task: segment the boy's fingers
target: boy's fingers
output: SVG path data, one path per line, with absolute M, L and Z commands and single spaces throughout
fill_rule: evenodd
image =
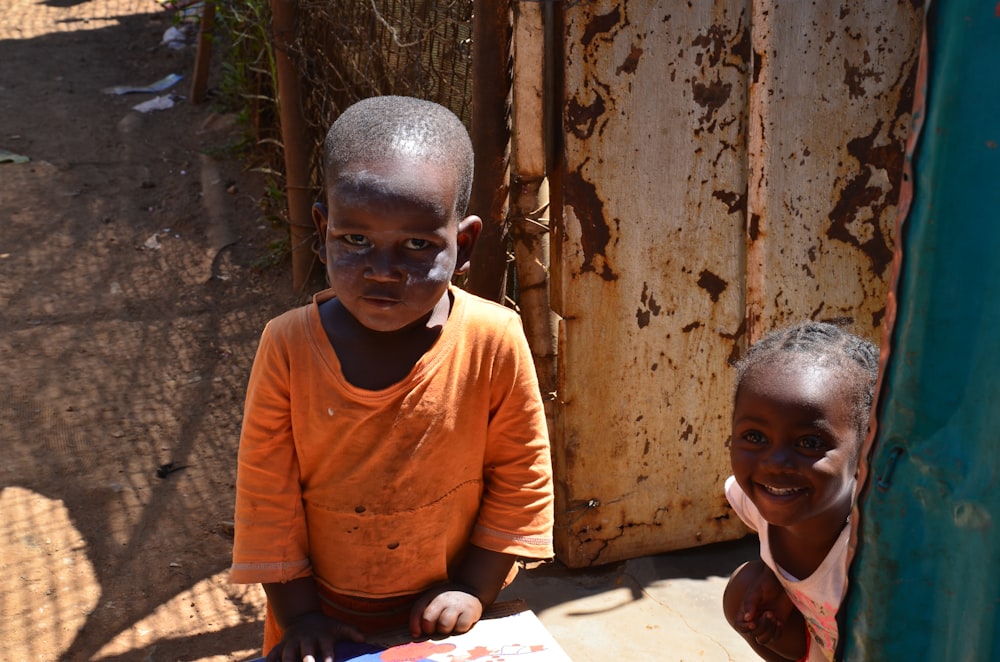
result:
M 461 634 L 469 631 L 475 624 L 477 620 L 474 614 L 462 611 L 459 615 L 454 627 L 453 633 Z
M 411 637 L 415 639 L 420 637 L 423 633 L 423 621 L 425 613 L 429 606 L 430 601 L 424 597 L 420 597 L 414 604 L 410 612 L 409 626 Z
M 425 632 L 436 632 L 440 634 L 449 634 L 453 632 L 455 628 L 458 616 L 454 608 L 450 608 L 440 611 L 434 619 L 429 618 L 425 620 Z

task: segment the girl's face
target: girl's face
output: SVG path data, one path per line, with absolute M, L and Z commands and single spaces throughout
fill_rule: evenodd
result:
M 827 535 L 842 528 L 850 511 L 854 491 L 856 464 L 860 443 L 849 387 L 843 371 L 835 366 L 819 366 L 797 356 L 785 361 L 758 365 L 745 374 L 735 396 L 730 453 L 734 476 L 745 493 L 772 526 L 788 528 L 805 535 Z

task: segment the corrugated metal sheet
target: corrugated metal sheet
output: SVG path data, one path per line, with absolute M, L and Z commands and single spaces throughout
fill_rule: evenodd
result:
M 914 115 L 924 123 L 911 148 L 913 198 L 905 220 L 899 272 L 890 309 L 889 359 L 884 370 L 874 448 L 863 468 L 857 549 L 841 619 L 845 660 L 1000 660 L 1000 455 L 997 451 L 1000 406 L 1000 173 L 1000 5 L 974 0 L 953 0 L 929 5 L 926 33 L 926 54 L 918 87 L 925 93 Z
M 919 30 L 919 8 L 908 2 L 853 1 L 839 4 L 717 1 L 704 3 L 646 2 L 568 3 L 565 10 L 565 170 L 560 179 L 561 209 L 554 210 L 552 306 L 560 316 L 558 408 L 553 444 L 557 485 L 557 554 L 567 565 L 580 567 L 737 537 L 745 532 L 727 507 L 720 485 L 729 471 L 730 360 L 740 356 L 748 337 L 795 318 L 851 318 L 857 331 L 876 338 L 888 282 L 894 212 Z

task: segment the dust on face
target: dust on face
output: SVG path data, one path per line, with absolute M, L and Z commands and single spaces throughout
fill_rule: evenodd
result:
M 445 294 L 457 266 L 459 220 L 455 211 L 456 177 L 452 168 L 430 161 L 398 156 L 355 165 L 335 174 L 328 183 L 328 205 L 325 250 L 329 283 L 344 307 L 364 326 L 375 331 L 396 331 L 419 322 L 429 315 Z

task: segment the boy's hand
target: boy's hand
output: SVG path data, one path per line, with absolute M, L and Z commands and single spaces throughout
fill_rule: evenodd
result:
M 483 612 L 483 605 L 479 598 L 474 595 L 469 587 L 457 584 L 447 584 L 427 590 L 416 602 L 411 610 L 410 621 L 411 636 L 415 639 L 427 635 L 442 635 L 459 634 L 469 631 L 480 619 Z
M 364 639 L 360 632 L 354 628 L 329 617 L 321 612 L 310 612 L 296 618 L 286 627 L 281 641 L 269 651 L 266 658 L 267 662 L 305 662 L 311 658 L 311 662 L 333 662 L 335 645 L 337 641 L 348 640 L 361 643 Z

